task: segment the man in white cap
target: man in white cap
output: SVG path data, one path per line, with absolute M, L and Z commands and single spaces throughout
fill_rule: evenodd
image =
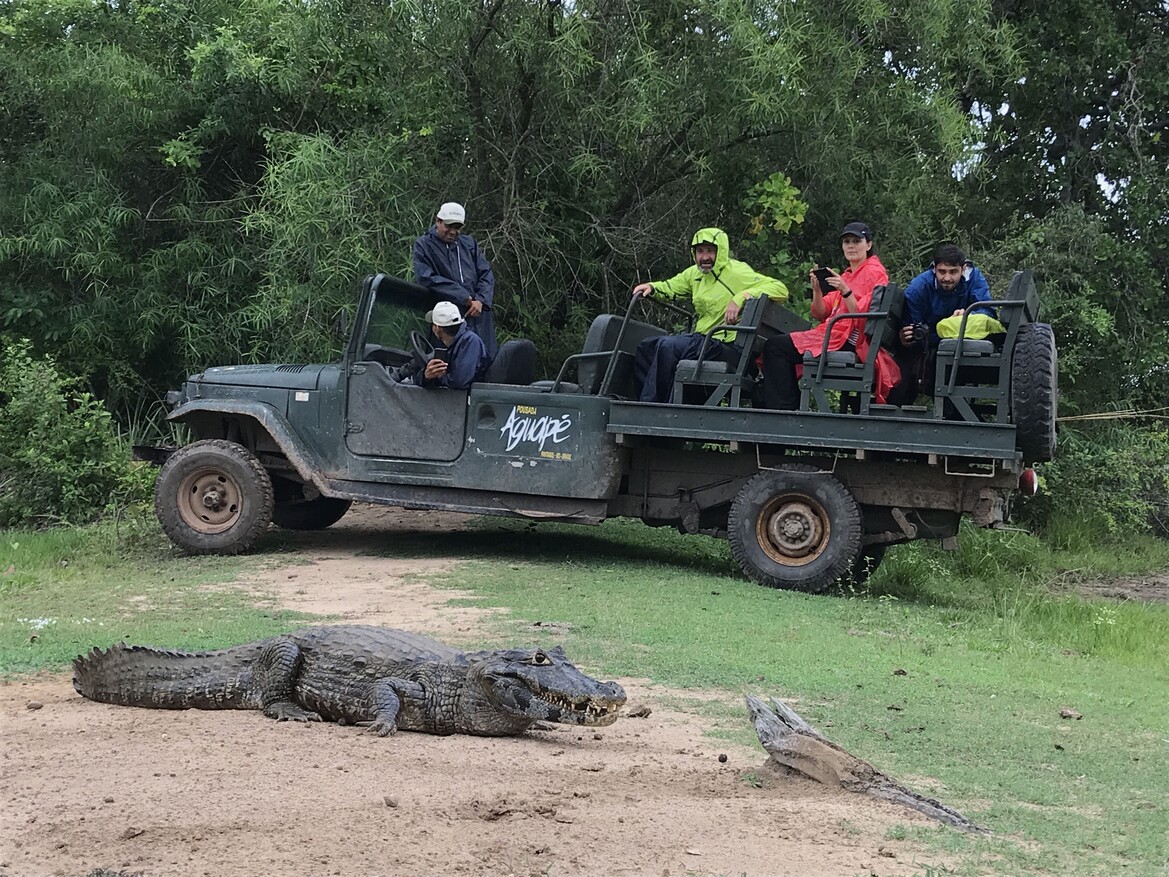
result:
M 446 301 L 440 301 L 429 314 L 433 331 L 441 346 L 435 347 L 435 355 L 426 366 L 421 377 L 422 386 L 456 389 L 465 389 L 481 377 L 491 363 L 491 358 L 487 356 L 483 340 L 470 329 L 456 304 Z
M 415 241 L 413 251 L 414 281 L 434 291 L 441 298 L 456 304 L 465 317 L 467 326 L 483 340 L 489 358 L 494 356 L 497 350 L 493 314 L 494 275 L 490 266 L 473 237 L 463 233 L 465 210 L 460 203 L 446 202 L 438 209 L 434 225 Z

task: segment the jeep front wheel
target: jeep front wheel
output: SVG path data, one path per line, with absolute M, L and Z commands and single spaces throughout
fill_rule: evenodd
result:
M 273 514 L 273 489 L 269 474 L 251 452 L 239 444 L 223 440 L 204 440 L 182 447 L 170 457 L 160 471 L 155 490 L 155 510 L 163 529 L 174 544 L 189 553 L 234 555 L 248 550 L 268 527 Z
M 733 502 L 728 520 L 728 537 L 734 557 L 748 577 L 767 586 L 813 593 L 823 591 L 850 572 L 860 549 L 861 521 L 859 509 L 853 497 L 841 482 L 832 476 L 806 467 L 759 472 L 746 483 Z

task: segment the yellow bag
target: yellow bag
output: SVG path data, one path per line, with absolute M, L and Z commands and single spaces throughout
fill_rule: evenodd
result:
M 984 339 L 992 334 L 1005 333 L 1006 329 L 998 320 L 984 313 L 980 312 L 967 315 L 964 336 L 968 339 Z M 936 330 L 940 338 L 957 338 L 963 317 L 959 315 L 945 318 L 938 322 Z

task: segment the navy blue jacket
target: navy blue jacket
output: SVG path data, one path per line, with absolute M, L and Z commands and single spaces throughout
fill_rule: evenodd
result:
M 433 380 L 428 380 L 422 377 L 425 372 L 419 371 L 417 379 L 426 387 L 440 387 L 454 389 L 466 389 L 475 381 L 481 379 L 493 359 L 487 355 L 483 340 L 464 323 L 448 348 L 447 362 L 448 368 L 447 373 L 441 377 Z
M 940 341 L 935 328 L 939 321 L 950 316 L 958 309 L 978 311 L 994 316 L 994 309 L 987 307 L 970 309 L 972 304 L 990 299 L 989 287 L 984 275 L 968 260 L 964 265 L 963 276 L 953 292 L 947 293 L 938 285 L 933 265 L 913 279 L 905 289 L 905 310 L 902 325 L 925 324 L 930 330 L 929 347 L 936 347 Z
M 483 309 L 479 317 L 467 317 L 467 324 L 484 342 L 489 357 L 493 357 L 497 349 L 492 309 L 495 281 L 491 267 L 481 252 L 477 243 L 470 235 L 460 234 L 455 243 L 448 245 L 440 239 L 434 225 L 426 233 L 415 240 L 413 250 L 414 281 L 432 290 L 442 298 L 457 304 L 465 314 L 471 300 L 482 301 Z

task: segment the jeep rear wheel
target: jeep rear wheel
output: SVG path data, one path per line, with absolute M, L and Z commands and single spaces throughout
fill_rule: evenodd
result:
M 1021 452 L 1025 463 L 1045 462 L 1053 458 L 1056 446 L 1057 386 L 1057 355 L 1052 327 L 1046 324 L 1030 323 L 1020 327 L 1012 357 L 1011 398 L 1012 419 L 1016 426 L 1017 446 Z
M 760 472 L 746 483 L 733 502 L 728 523 L 728 537 L 734 557 L 748 577 L 767 586 L 813 593 L 822 591 L 849 574 L 860 549 L 861 517 L 856 501 L 842 483 L 832 476 L 806 467 Z
M 273 508 L 273 489 L 269 474 L 251 452 L 239 444 L 223 440 L 204 440 L 187 445 L 174 453 L 160 471 L 155 490 L 155 510 L 163 529 L 174 544 L 189 553 L 233 555 L 248 550 L 271 523 Z
M 318 530 L 327 528 L 341 519 L 347 512 L 352 504 L 349 500 L 327 497 L 318 497 L 311 500 L 293 500 L 276 502 L 273 512 L 273 522 L 281 528 L 293 530 Z

